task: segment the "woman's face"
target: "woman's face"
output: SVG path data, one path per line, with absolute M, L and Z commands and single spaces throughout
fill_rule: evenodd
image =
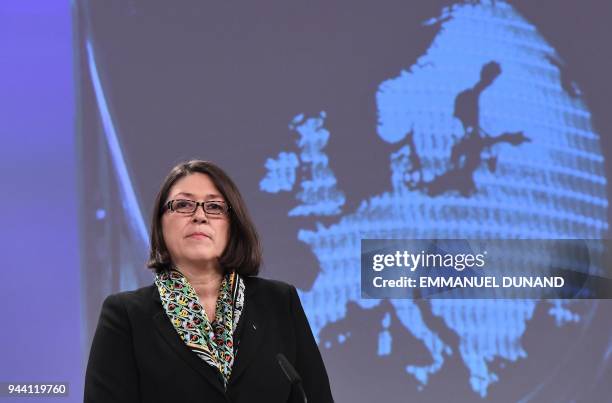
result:
M 198 206 L 195 213 L 187 214 L 166 210 L 161 219 L 163 237 L 173 263 L 179 268 L 187 266 L 216 266 L 228 242 L 229 234 L 229 218 L 227 214 L 215 215 L 204 213 L 202 206 Z M 225 201 L 225 200 L 208 175 L 200 173 L 192 173 L 178 180 L 171 188 L 166 203 L 171 200 L 182 199 L 197 201 Z

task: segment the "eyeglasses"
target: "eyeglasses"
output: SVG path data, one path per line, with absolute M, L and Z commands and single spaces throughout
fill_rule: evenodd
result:
M 215 201 L 215 200 L 200 202 L 184 199 L 175 199 L 167 202 L 165 206 L 169 210 L 182 214 L 189 215 L 194 214 L 199 206 L 201 205 L 205 214 L 216 215 L 226 215 L 231 207 L 226 202 L 222 201 Z

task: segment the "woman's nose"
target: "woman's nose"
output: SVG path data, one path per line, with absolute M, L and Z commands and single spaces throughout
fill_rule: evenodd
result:
M 194 212 L 192 220 L 195 222 L 200 221 L 207 221 L 207 217 L 205 212 L 204 210 L 204 206 L 199 206 L 195 209 L 197 210 Z

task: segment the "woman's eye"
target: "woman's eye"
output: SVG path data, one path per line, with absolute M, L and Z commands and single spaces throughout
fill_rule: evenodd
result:
M 222 209 L 221 205 L 217 203 L 209 203 L 209 208 L 214 210 L 217 209 Z
M 193 204 L 188 201 L 178 200 L 180 201 L 175 202 L 175 208 L 180 209 L 188 208 Z

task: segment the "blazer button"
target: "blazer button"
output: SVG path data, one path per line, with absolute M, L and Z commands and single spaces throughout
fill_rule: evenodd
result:
M 254 322 L 252 325 L 253 330 L 257 330 L 256 324 Z

